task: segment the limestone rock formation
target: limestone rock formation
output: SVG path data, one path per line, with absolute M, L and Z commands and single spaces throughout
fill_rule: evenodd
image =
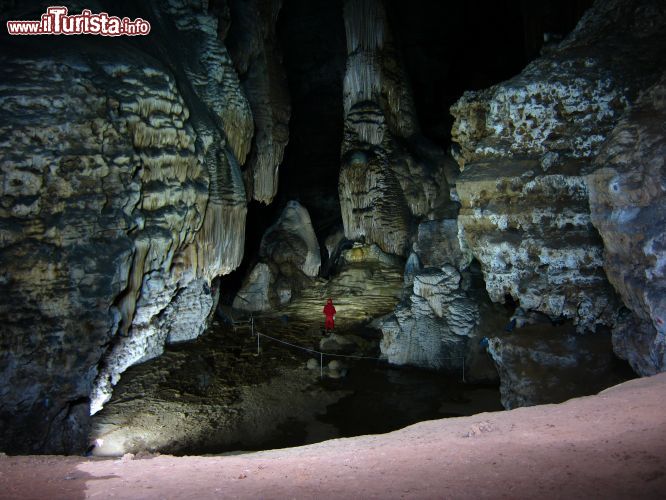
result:
M 336 320 L 336 330 L 346 331 L 358 329 L 368 324 L 375 318 L 385 315 L 394 308 L 400 297 L 402 286 L 402 260 L 384 252 L 376 245 L 365 245 L 357 244 L 352 248 L 343 250 L 340 259 L 338 272 L 328 280 L 319 279 L 310 287 L 302 293 L 300 298 L 284 310 L 287 315 L 296 319 L 304 320 L 311 325 L 323 325 L 324 318 L 322 311 L 326 298 L 333 297 L 337 311 Z
M 391 364 L 410 364 L 435 369 L 462 369 L 467 348 L 467 342 L 459 340 L 464 337 L 465 341 L 472 335 L 480 319 L 478 305 L 460 289 L 461 276 L 455 267 L 448 265 L 439 270 L 428 270 L 414 275 L 413 292 L 409 299 L 398 306 L 393 315 L 382 323 L 383 338 L 380 345 L 382 352 Z
M 666 369 L 666 182 L 666 73 L 662 73 L 660 81 L 644 92 L 612 132 L 594 163 L 599 167 L 587 177 L 593 223 L 604 240 L 604 268 L 609 279 L 631 312 L 623 316 L 614 329 L 613 340 L 615 351 L 621 358 L 628 360 L 636 372 L 643 375 L 650 375 Z
M 300 291 L 318 275 L 321 265 L 320 248 L 307 209 L 295 201 L 289 201 L 277 222 L 268 229 L 262 239 L 260 250 L 260 261 L 250 273 L 234 300 L 233 307 L 240 310 L 251 311 L 266 311 L 272 308 L 289 303 L 292 297 Z
M 483 91 L 466 93 L 451 109 L 456 119 L 452 133 L 457 144 L 456 157 L 463 171 L 456 186 L 462 206 L 459 218 L 461 240 L 483 267 L 489 294 L 494 301 L 502 301 L 508 293 L 525 308 L 543 312 L 553 317 L 573 318 L 580 330 L 595 328 L 597 324 L 613 325 L 616 317 L 617 300 L 605 277 L 602 258 L 603 244 L 590 220 L 586 175 L 605 140 L 642 89 L 646 89 L 660 75 L 653 70 L 664 61 L 664 10 L 661 1 L 618 1 L 596 2 L 571 35 L 556 49 L 532 63 L 517 77 Z
M 470 266 L 460 272 L 456 266 L 447 263 L 439 268 L 430 266 L 423 269 L 417 253 L 412 253 L 405 268 L 405 289 L 402 299 L 393 313 L 376 322 L 384 334 L 380 346 L 382 354 L 392 364 L 413 366 L 462 373 L 467 381 L 497 382 L 497 373 L 480 342 L 484 337 L 497 335 L 507 323 L 507 315 L 503 309 L 491 303 L 486 292 L 477 266 Z
M 273 200 L 278 188 L 278 169 L 282 159 L 289 135 L 290 104 L 286 78 L 276 38 L 275 27 L 282 4 L 282 0 L 232 0 L 229 5 L 233 21 L 226 41 L 236 69 L 251 106 L 255 129 L 254 137 L 249 157 L 245 167 L 248 174 L 248 196 L 267 204 Z
M 408 255 L 412 228 L 412 217 L 423 217 L 432 212 L 440 190 L 447 190 L 446 181 L 440 164 L 433 164 L 427 154 L 413 154 L 411 150 L 418 150 L 418 126 L 409 85 L 387 27 L 386 15 L 380 0 L 347 0 L 344 9 L 348 57 L 344 85 L 344 133 L 339 188 L 340 199 L 345 235 L 348 239 L 376 243 L 386 252 L 404 256 Z
M 275 263 L 283 274 L 289 275 L 292 267 L 309 277 L 315 277 L 319 272 L 321 264 L 320 248 L 307 209 L 295 201 L 290 201 L 286 206 L 277 222 L 267 230 L 262 239 L 260 250 L 260 256 Z
M 104 45 L 103 51 L 91 39 L 80 39 L 75 45 L 63 39 L 34 40 L 29 37 L 3 42 L 1 61 L 0 142 L 2 201 L 0 211 L 0 313 L 4 325 L 0 353 L 0 449 L 29 452 L 76 452 L 85 450 L 90 411 L 99 410 L 121 373 L 130 365 L 161 354 L 164 342 L 196 337 L 202 330 L 214 301 L 210 280 L 237 267 L 242 255 L 246 201 L 239 165 L 248 154 L 253 130 L 252 116 L 227 52 L 217 36 L 216 19 L 205 14 L 205 2 L 142 2 L 136 13 L 152 22 L 151 38 Z
M 282 323 L 285 334 L 298 338 L 311 336 L 320 337 L 324 322 L 323 308 L 328 297 L 332 297 L 337 311 L 335 322 L 336 330 L 345 339 L 351 333 L 360 333 L 376 318 L 386 315 L 394 309 L 401 296 L 403 284 L 403 261 L 395 256 L 384 252 L 376 245 L 367 245 L 357 244 L 352 248 L 343 250 L 337 268 L 337 272 L 328 279 L 318 277 L 309 280 L 308 284 L 286 304 L 279 304 L 273 309 L 262 315 L 264 319 L 269 318 L 273 319 L 272 328 L 281 328 L 275 324 Z
M 502 405 L 507 409 L 538 404 L 558 403 L 577 396 L 594 394 L 607 387 L 622 381 L 614 371 L 613 353 L 609 334 L 600 334 L 583 336 L 575 334 L 575 330 L 562 327 L 527 326 L 516 333 L 494 337 L 489 340 L 488 352 L 492 357 L 500 376 L 500 389 Z

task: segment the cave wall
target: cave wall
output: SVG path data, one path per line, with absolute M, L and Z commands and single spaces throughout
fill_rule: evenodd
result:
M 57 37 L 51 43 L 2 35 L 0 59 L 0 144 L 2 200 L 0 207 L 0 312 L 3 322 L 0 350 L 0 450 L 32 452 L 75 452 L 84 450 L 90 411 L 99 410 L 126 367 L 161 354 L 165 343 L 193 339 L 202 333 L 217 297 L 212 280 L 237 268 L 242 258 L 248 200 L 269 203 L 278 196 L 278 178 L 289 180 L 287 188 L 323 180 L 337 188 L 345 237 L 358 243 L 349 254 L 373 251 L 392 260 L 388 271 L 378 266 L 376 282 L 390 276 L 390 304 L 401 302 L 382 322 L 384 354 L 392 363 L 455 369 L 460 356 L 481 357 L 477 337 L 500 326 L 506 318 L 495 305 L 510 295 L 526 309 L 573 320 L 581 331 L 612 326 L 615 351 L 643 375 L 663 370 L 665 362 L 661 211 L 662 199 L 665 5 L 655 0 L 599 0 L 559 46 L 550 46 L 518 76 L 487 89 L 467 92 L 452 108 L 455 165 L 424 137 L 399 41 L 399 8 L 376 0 L 330 1 L 325 9 L 339 9 L 346 39 L 346 66 L 334 57 L 308 85 L 302 75 L 288 84 L 304 93 L 298 99 L 301 146 L 314 117 L 330 117 L 332 126 L 320 128 L 322 149 L 307 146 L 289 153 L 287 124 L 292 114 L 277 40 L 290 38 L 274 28 L 283 4 L 280 0 L 150 1 L 137 4 L 128 1 L 70 4 L 72 12 L 87 7 L 151 20 L 151 36 L 125 40 Z M 312 224 L 335 234 L 339 208 L 326 189 L 310 192 L 317 215 L 313 221 L 299 204 L 292 205 L 299 232 L 278 222 L 265 246 L 255 281 L 273 287 L 262 307 L 290 294 L 278 279 L 298 271 L 307 285 L 318 273 L 320 248 Z M 339 74 L 343 85 L 328 85 L 325 104 L 337 100 L 338 110 L 308 117 L 307 108 L 322 83 Z M 473 286 L 472 259 L 479 261 L 485 280 L 483 293 Z M 322 15 L 307 1 L 307 15 L 297 21 L 282 20 L 283 30 Z M 23 4 L 15 17 L 37 18 L 44 9 Z M 341 148 L 332 156 L 326 135 L 340 134 Z M 406 259 L 402 294 L 396 269 Z M 309 75 L 311 63 L 286 64 Z M 428 124 L 432 136 L 442 138 L 437 120 Z M 532 34 L 524 57 L 533 57 L 536 43 Z M 284 253 L 283 241 L 293 242 L 299 251 Z M 283 155 L 289 168 L 286 176 L 278 174 Z M 343 41 L 335 27 L 331 47 Z
M 113 386 L 127 367 L 160 354 L 165 342 L 192 339 L 202 333 L 215 300 L 211 280 L 236 268 L 242 256 L 245 224 L 246 198 L 241 167 L 252 150 L 255 127 L 252 110 L 219 32 L 218 17 L 209 14 L 207 1 L 168 2 L 70 4 L 70 13 L 89 8 L 150 20 L 152 29 L 147 37 L 104 39 L 100 37 L 50 37 L 48 45 L 35 37 L 2 37 L 0 154 L 2 171 L 0 316 L 4 319 L 0 355 L 0 449 L 15 452 L 74 453 L 85 449 L 90 415 L 108 399 Z M 40 18 L 41 5 L 25 3 L 7 18 Z M 276 102 L 275 116 L 286 119 L 284 101 Z M 263 135 L 268 125 L 259 119 Z
M 660 80 L 644 91 L 610 134 L 594 161 L 595 169 L 586 179 L 589 189 L 592 222 L 599 231 L 604 243 L 604 269 L 608 278 L 629 310 L 622 313 L 613 330 L 613 341 L 616 353 L 629 362 L 636 372 L 642 375 L 651 375 L 666 369 L 666 291 L 664 231 L 666 224 L 665 198 L 666 118 L 666 73 L 662 72 Z
M 525 308 L 543 312 L 553 318 L 572 318 L 581 330 L 594 330 L 597 325 L 614 325 L 619 304 L 615 292 L 608 282 L 603 265 L 604 245 L 590 217 L 586 175 L 591 172 L 602 145 L 623 115 L 635 102 L 639 94 L 659 77 L 657 70 L 664 56 L 662 7 L 657 2 L 596 2 L 571 34 L 560 45 L 532 63 L 519 76 L 483 91 L 466 93 L 451 109 L 456 119 L 451 135 L 458 146 L 454 151 L 462 172 L 456 185 L 462 206 L 459 217 L 460 238 L 482 265 L 491 299 L 501 302 L 508 293 Z

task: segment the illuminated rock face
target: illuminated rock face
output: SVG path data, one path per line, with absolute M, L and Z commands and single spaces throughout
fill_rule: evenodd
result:
M 161 354 L 165 343 L 193 339 L 202 332 L 216 297 L 210 286 L 214 277 L 233 271 L 243 256 L 246 198 L 240 166 L 251 151 L 254 126 L 252 114 L 226 49 L 218 38 L 217 19 L 207 15 L 205 2 L 142 2 L 140 16 L 152 22 L 150 41 L 137 38 L 99 51 L 82 39 L 74 46 L 54 40 L 59 49 L 43 54 L 43 47 L 26 40 L 20 56 L 2 55 L 0 78 L 3 88 L 0 128 L 2 204 L 0 208 L 0 314 L 4 321 L 0 358 L 0 450 L 74 452 L 84 450 L 90 411 L 98 411 L 126 367 Z
M 468 338 L 472 336 L 480 319 L 478 305 L 470 298 L 460 286 L 461 276 L 455 267 L 448 265 L 439 270 L 433 269 L 416 274 L 413 279 L 413 290 L 408 300 L 401 303 L 390 318 L 382 323 L 383 338 L 381 344 L 381 350 L 391 364 L 408 364 L 435 369 L 463 369 L 463 359 L 467 353 Z
M 234 300 L 233 307 L 245 311 L 265 311 L 288 304 L 294 296 L 311 283 L 312 279 L 318 276 L 321 265 L 320 249 L 308 211 L 296 201 L 289 201 L 277 222 L 268 229 L 262 239 L 260 251 L 260 261 L 251 272 Z
M 666 74 L 662 74 L 661 80 L 645 92 L 612 132 L 595 161 L 598 169 L 588 176 L 592 222 L 601 234 L 604 244 L 604 268 L 609 279 L 630 311 L 623 315 L 613 330 L 613 341 L 616 353 L 629 361 L 634 370 L 643 375 L 650 375 L 666 369 L 666 183 Z
M 583 18 L 574 32 L 553 52 L 533 62 L 517 77 L 483 91 L 466 93 L 451 109 L 456 119 L 451 135 L 458 144 L 456 154 L 462 173 L 457 182 L 457 191 L 462 205 L 459 216 L 460 238 L 482 265 L 490 298 L 499 302 L 509 293 L 524 308 L 543 312 L 552 317 L 572 318 L 580 330 L 595 329 L 596 325 L 614 325 L 619 303 L 604 274 L 603 243 L 591 221 L 586 176 L 594 167 L 593 162 L 610 133 L 642 89 L 646 89 L 659 75 L 653 70 L 663 62 L 664 14 L 661 2 L 598 2 Z

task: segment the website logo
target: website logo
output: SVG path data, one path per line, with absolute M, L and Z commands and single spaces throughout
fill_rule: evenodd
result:
M 131 20 L 126 17 L 111 16 L 105 12 L 94 14 L 88 9 L 84 9 L 80 14 L 68 15 L 68 8 L 63 6 L 52 6 L 47 8 L 46 13 L 42 14 L 40 20 L 11 20 L 6 23 L 9 35 L 78 35 L 127 36 L 147 35 L 151 29 L 150 23 L 142 18 Z

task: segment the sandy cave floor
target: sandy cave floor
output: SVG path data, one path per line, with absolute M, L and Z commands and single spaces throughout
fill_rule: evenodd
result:
M 609 389 L 596 396 L 575 399 L 562 404 L 518 409 L 511 411 L 424 422 L 387 434 L 334 440 L 304 447 L 225 456 L 203 456 L 181 457 L 149 455 L 116 459 L 48 456 L 0 457 L 0 498 L 304 498 L 666 498 L 666 373 L 652 377 L 633 380 Z

